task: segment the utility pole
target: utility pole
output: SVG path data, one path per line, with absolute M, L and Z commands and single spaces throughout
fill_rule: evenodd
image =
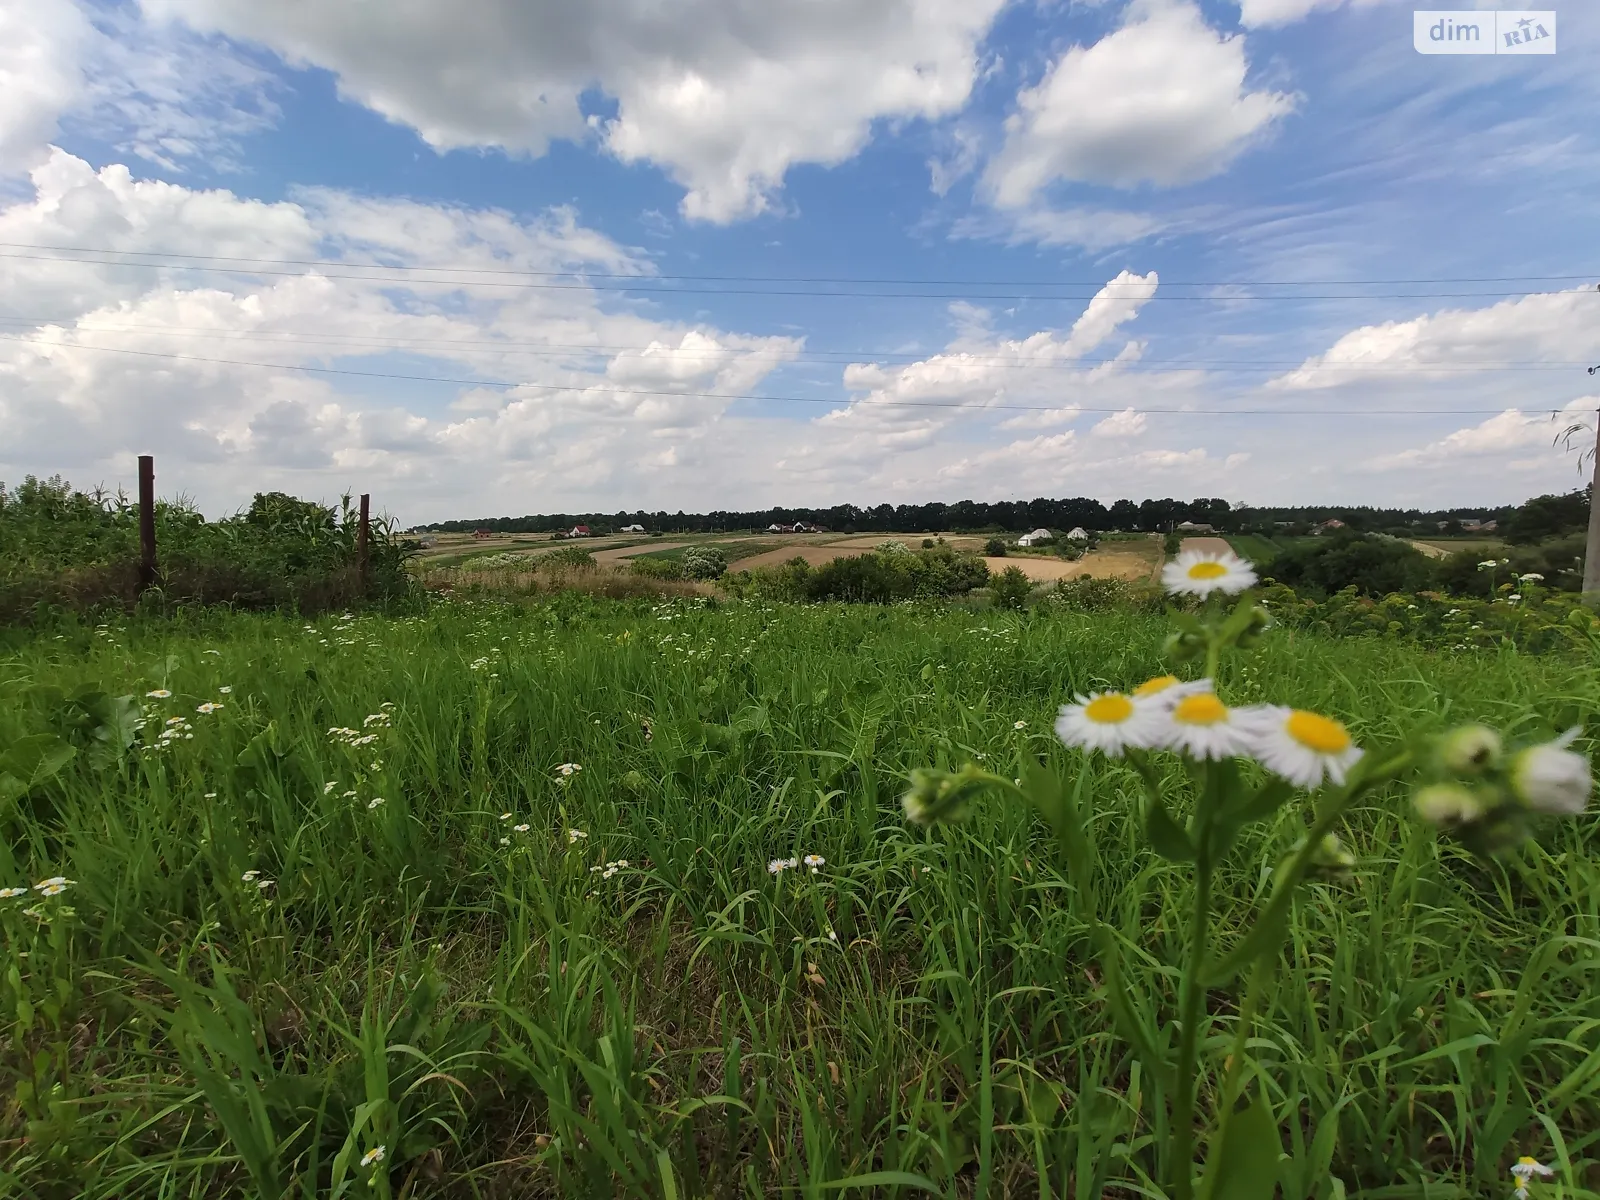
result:
M 1596 443 L 1591 467 L 1592 475 L 1589 516 L 1583 574 L 1582 593 L 1590 604 L 1600 604 L 1600 412 L 1596 412 Z M 1595 374 L 1598 368 L 1590 367 L 1589 374 Z
M 141 593 L 156 586 L 158 582 L 156 535 L 154 514 L 155 502 L 153 456 L 141 454 L 138 458 L 138 489 L 140 554 L 139 585 Z
M 359 584 L 364 598 L 370 585 L 370 494 L 361 494 L 359 500 L 359 523 L 357 533 L 357 561 Z

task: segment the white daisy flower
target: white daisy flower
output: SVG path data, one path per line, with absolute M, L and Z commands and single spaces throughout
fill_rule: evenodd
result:
M 1575 726 L 1553 741 L 1527 748 L 1513 758 L 1510 771 L 1512 789 L 1527 807 L 1538 812 L 1561 815 L 1578 815 L 1586 809 L 1593 784 L 1588 759 L 1568 749 L 1581 730 Z
M 9 899 L 21 896 L 26 895 L 29 890 L 25 887 L 5 887 L 0 889 L 0 899 Z
M 221 702 L 207 702 L 198 706 L 196 711 L 201 714 L 208 715 L 225 707 Z
M 769 861 L 767 868 L 770 874 L 779 875 L 786 870 L 796 868 L 799 864 L 796 858 L 779 858 Z
M 76 882 L 61 876 L 55 876 L 42 881 L 34 885 L 34 889 L 45 896 L 52 896 L 59 895 Z
M 253 883 L 260 877 L 260 871 L 252 869 L 243 873 L 241 877 L 241 881 L 247 883 Z
M 564 783 L 568 781 L 574 775 L 582 770 L 581 765 L 573 763 L 564 763 L 556 766 L 557 782 Z
M 255 883 L 259 891 L 265 891 L 274 885 L 275 880 L 269 879 L 260 879 Z
M 514 831 L 520 833 L 524 833 L 529 831 L 531 827 L 528 823 L 522 823 L 513 826 Z
M 806 866 L 814 869 L 824 865 L 826 861 L 823 856 L 815 854 L 806 854 L 802 861 Z
M 514 814 L 508 811 L 509 812 L 504 812 L 499 816 L 499 820 L 503 822 L 511 820 Z
M 387 802 L 384 797 L 375 796 L 369 800 L 366 806 L 369 811 L 374 810 Z
M 233 689 L 231 685 L 226 685 L 218 687 L 218 692 L 225 695 L 230 694 Z
M 333 790 L 337 787 L 337 781 L 327 781 L 324 786 L 324 795 L 331 794 Z
M 510 837 L 503 837 L 499 839 L 499 845 L 504 846 L 510 846 Z
M 1208 679 L 1184 682 L 1174 675 L 1169 674 L 1151 678 L 1134 688 L 1131 695 L 1136 701 L 1154 702 L 1169 707 L 1189 695 L 1213 691 L 1212 681 Z
M 1212 552 L 1185 550 L 1163 568 L 1162 578 L 1165 589 L 1175 594 L 1192 594 L 1203 598 L 1216 591 L 1235 595 L 1255 585 L 1257 576 L 1250 563 L 1230 551 Z
M 1027 728 L 1027 722 L 1024 720 L 1019 720 L 1014 722 L 1013 726 L 1014 730 L 1023 730 Z
M 574 828 L 570 828 L 567 832 L 569 845 L 574 844 L 580 840 L 589 838 L 587 832 Z
M 1251 747 L 1251 737 L 1245 710 L 1233 709 L 1226 705 L 1210 690 L 1192 692 L 1178 700 L 1168 712 L 1168 724 L 1163 742 L 1164 747 L 1198 759 L 1219 759 L 1249 755 Z
M 1078 696 L 1076 702 L 1062 707 L 1055 728 L 1056 734 L 1064 744 L 1119 757 L 1126 748 L 1147 748 L 1158 743 L 1164 731 L 1164 713 L 1159 706 L 1113 691 Z
M 1536 1176 L 1544 1178 L 1553 1177 L 1555 1173 L 1553 1169 L 1540 1163 L 1530 1156 L 1521 1156 L 1511 1169 L 1511 1173 L 1518 1183 L 1513 1194 L 1516 1200 L 1529 1200 L 1529 1183 Z
M 360 1160 L 360 1166 L 364 1168 L 382 1163 L 386 1154 L 386 1148 L 380 1145 L 366 1152 Z
M 1342 723 L 1321 715 L 1284 706 L 1263 705 L 1240 713 L 1251 733 L 1251 749 L 1258 760 L 1271 771 L 1304 788 L 1316 788 L 1326 779 L 1337 785 L 1342 785 L 1348 771 L 1362 755 Z
M 172 694 L 170 690 L 165 688 L 157 688 L 146 693 L 146 698 L 163 699 L 170 698 Z
M 1536 583 L 1545 580 L 1542 574 L 1531 572 L 1522 574 L 1518 577 L 1519 581 L 1525 583 Z

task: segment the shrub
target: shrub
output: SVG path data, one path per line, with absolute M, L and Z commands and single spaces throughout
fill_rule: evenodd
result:
M 532 561 L 535 568 L 554 571 L 595 569 L 598 565 L 590 551 L 581 546 L 567 546 L 542 554 Z
M 1004 557 L 1007 552 L 1007 545 L 1003 538 L 997 537 L 991 537 L 985 543 L 983 551 L 984 555 L 990 557 Z
M 1143 581 L 1132 581 L 1114 578 L 1096 578 L 1085 575 L 1077 579 L 1058 581 L 1049 597 L 1053 603 L 1072 612 L 1102 613 L 1119 610 L 1159 613 L 1166 607 L 1166 596 L 1160 587 Z
M 931 538 L 924 538 L 921 543 L 921 548 L 925 550 L 929 550 L 934 548 L 935 544 L 934 540 Z
M 1397 539 L 1346 532 L 1277 553 L 1266 568 L 1273 579 L 1301 591 L 1331 595 L 1350 587 L 1367 596 L 1428 589 L 1439 581 L 1436 566 L 1414 546 Z
M 1010 566 L 991 581 L 991 586 L 994 602 L 997 607 L 1013 609 L 1020 609 L 1025 606 L 1032 589 L 1032 583 L 1024 571 L 1015 566 Z
M 727 559 L 723 551 L 715 547 L 696 546 L 687 550 L 681 557 L 681 567 L 683 579 L 707 581 L 718 579 L 727 571 Z
M 662 580 L 682 580 L 684 576 L 682 564 L 678 560 L 658 557 L 635 557 L 629 561 L 629 570 L 633 575 L 644 578 Z
M 1164 555 L 1170 557 L 1180 552 L 1182 537 L 1175 531 L 1169 531 L 1165 536 L 1163 543 Z

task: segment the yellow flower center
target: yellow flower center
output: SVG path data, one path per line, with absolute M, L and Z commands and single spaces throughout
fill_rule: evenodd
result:
M 1320 754 L 1338 754 L 1351 747 L 1351 737 L 1339 722 L 1317 714 L 1301 710 L 1293 710 L 1286 721 L 1285 730 L 1290 737 L 1303 746 Z
M 1177 677 L 1171 674 L 1153 678 L 1138 686 L 1134 691 L 1134 695 L 1141 697 L 1157 694 L 1175 685 L 1179 682 Z
M 1133 703 L 1128 697 L 1120 693 L 1108 693 L 1092 700 L 1084 708 L 1084 716 L 1092 722 L 1104 724 L 1119 724 L 1130 718 L 1134 711 Z
M 1518 1159 L 1519 1165 L 1530 1166 L 1534 1166 L 1538 1165 L 1536 1159 L 1530 1156 L 1523 1156 Z
M 1213 560 L 1205 560 L 1196 563 L 1189 567 L 1187 574 L 1188 578 L 1195 580 L 1211 580 L 1223 577 L 1227 574 L 1228 569 L 1222 562 Z
M 1185 698 L 1174 708 L 1172 716 L 1174 721 L 1197 725 L 1212 725 L 1226 721 L 1229 715 L 1227 707 L 1212 693 L 1199 693 Z

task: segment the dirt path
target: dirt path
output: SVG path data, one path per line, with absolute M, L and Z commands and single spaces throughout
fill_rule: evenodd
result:
M 1415 548 L 1427 557 L 1435 559 L 1442 559 L 1448 557 L 1448 552 L 1441 547 L 1418 541 L 1410 541 L 1408 544 Z

